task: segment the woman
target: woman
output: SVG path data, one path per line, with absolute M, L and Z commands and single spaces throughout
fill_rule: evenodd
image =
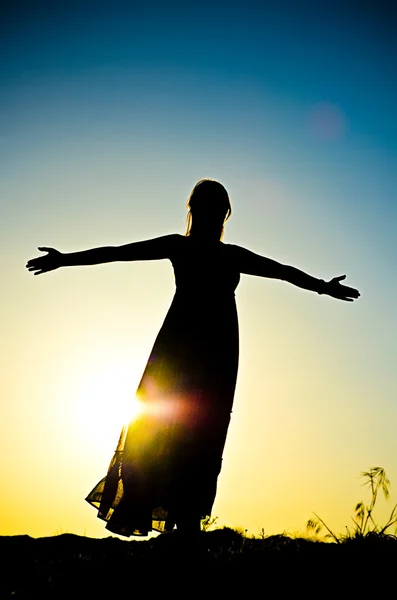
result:
M 345 276 L 337 277 L 328 282 L 317 279 L 297 269 L 253 253 L 241 247 L 222 243 L 224 224 L 232 212 L 227 190 L 218 182 L 204 178 L 195 185 L 188 202 L 188 224 L 186 236 L 175 234 L 116 247 L 103 247 L 65 255 L 52 248 L 38 248 L 48 254 L 28 261 L 27 269 L 37 275 L 65 266 L 88 265 L 119 261 L 170 259 L 174 269 L 176 290 L 172 303 L 155 342 L 137 392 L 143 406 L 142 414 L 123 429 L 106 477 L 88 494 L 87 501 L 98 509 L 98 516 L 106 521 L 108 530 L 121 535 L 146 535 L 150 530 L 169 531 L 176 525 L 183 532 L 199 532 L 201 519 L 211 514 L 232 407 L 238 366 L 238 325 L 234 294 L 241 273 L 283 280 L 305 289 L 350 302 L 360 295 L 358 291 L 340 284 Z

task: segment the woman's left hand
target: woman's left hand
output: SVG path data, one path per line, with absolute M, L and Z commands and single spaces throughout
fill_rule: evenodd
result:
M 346 278 L 346 274 L 342 276 L 336 277 L 325 283 L 323 290 L 323 293 L 335 298 L 346 301 L 351 302 L 359 297 L 360 295 L 359 291 L 355 289 L 341 284 L 340 282 Z

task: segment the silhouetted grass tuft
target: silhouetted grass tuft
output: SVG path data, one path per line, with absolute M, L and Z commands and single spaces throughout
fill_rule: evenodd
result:
M 368 506 L 361 501 L 355 507 L 353 520 L 354 528 L 346 528 L 346 533 L 337 535 L 332 531 L 321 517 L 314 513 L 316 519 L 308 519 L 306 527 L 308 532 L 314 533 L 315 537 L 319 535 L 324 527 L 327 531 L 326 538 L 330 538 L 338 544 L 355 539 L 369 538 L 381 540 L 390 539 L 396 539 L 395 533 L 386 533 L 391 527 L 397 523 L 396 511 L 397 509 L 397 504 L 394 506 L 388 519 L 384 525 L 379 525 L 375 522 L 373 513 L 380 489 L 386 500 L 389 498 L 389 492 L 390 482 L 383 467 L 373 467 L 367 472 L 362 472 L 361 475 L 365 480 L 363 485 L 367 485 L 371 491 L 371 500 Z

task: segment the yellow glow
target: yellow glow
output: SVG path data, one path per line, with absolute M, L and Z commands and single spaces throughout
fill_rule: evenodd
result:
M 102 365 L 99 360 L 97 365 L 76 374 L 76 382 L 66 404 L 63 409 L 67 406 L 67 418 L 71 428 L 80 439 L 83 437 L 86 443 L 98 448 L 98 439 L 102 448 L 113 448 L 116 444 L 122 427 L 139 416 L 143 409 L 143 404 L 136 396 L 136 380 L 131 375 L 130 369 L 131 365 L 118 362 L 115 360 Z M 104 464 L 104 469 L 108 466 Z
M 119 378 L 119 374 L 115 368 L 109 368 L 104 373 L 98 374 L 93 378 L 88 378 L 83 383 L 81 389 L 81 397 L 82 401 L 78 410 L 78 417 L 81 427 L 93 427 L 101 430 L 105 428 L 121 425 L 134 419 L 139 415 L 142 409 L 142 404 L 134 395 L 132 390 L 129 391 L 127 376 L 122 379 Z

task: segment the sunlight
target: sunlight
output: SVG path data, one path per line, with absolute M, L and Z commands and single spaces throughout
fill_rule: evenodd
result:
M 99 439 L 105 444 L 116 444 L 122 426 L 141 415 L 143 403 L 136 397 L 137 379 L 132 376 L 130 365 L 116 363 L 114 364 L 98 364 L 93 368 L 82 373 L 76 379 L 75 392 L 71 408 L 73 414 L 68 413 L 73 421 L 73 429 L 81 435 L 90 443 Z
M 117 369 L 113 368 L 96 374 L 94 379 L 85 381 L 81 391 L 84 401 L 81 406 L 79 412 L 79 416 L 83 421 L 92 426 L 102 428 L 112 428 L 112 424 L 121 425 L 137 417 L 141 409 L 141 404 L 135 395 L 135 391 L 131 387 L 130 379 L 125 373 L 122 378 Z

